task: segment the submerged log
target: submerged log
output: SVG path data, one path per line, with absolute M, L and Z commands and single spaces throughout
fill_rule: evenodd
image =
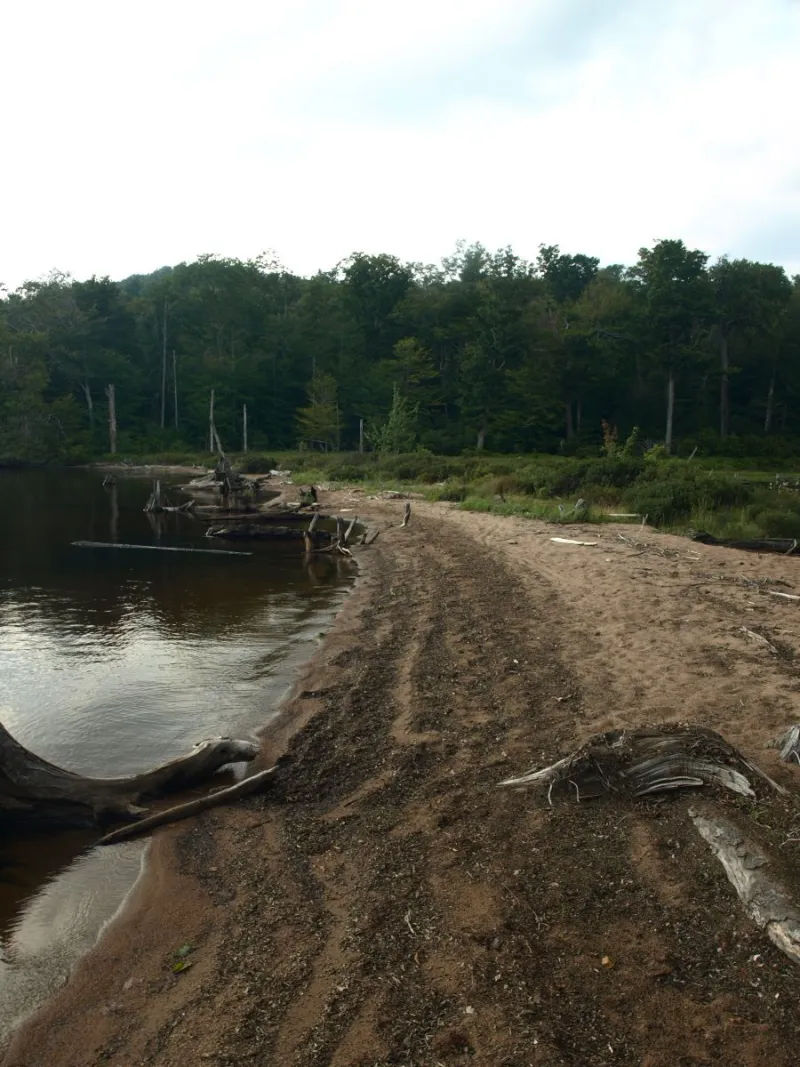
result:
M 244 556 L 251 556 L 250 552 L 215 549 L 203 549 L 179 546 L 172 546 L 129 544 L 114 542 L 75 541 L 71 543 L 71 547 L 100 548 L 131 550 L 142 550 L 168 552 Z
M 142 774 L 118 778 L 93 778 L 80 775 L 51 764 L 25 748 L 0 723 L 0 830 L 6 832 L 45 827 L 93 827 L 113 821 L 138 819 L 145 813 L 139 804 L 143 801 L 188 788 L 207 779 L 225 764 L 253 761 L 259 750 L 251 741 L 217 738 L 199 743 L 189 754 Z

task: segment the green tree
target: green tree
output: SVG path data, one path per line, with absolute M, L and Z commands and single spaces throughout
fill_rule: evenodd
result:
M 312 378 L 308 388 L 308 405 L 298 412 L 298 427 L 301 440 L 312 447 L 320 448 L 324 451 L 339 447 L 340 427 L 340 416 L 337 397 L 337 386 L 335 381 L 330 375 L 318 374 Z
M 413 405 L 401 392 L 399 385 L 394 385 L 392 404 L 385 423 L 372 425 L 368 437 L 375 451 L 380 454 L 411 452 L 416 445 L 419 410 L 418 405 Z
M 660 240 L 650 249 L 640 248 L 638 264 L 631 270 L 631 277 L 640 285 L 644 318 L 644 332 L 655 367 L 665 377 L 667 390 L 665 429 L 665 449 L 670 454 L 673 442 L 676 383 L 678 375 L 701 356 L 703 339 L 707 332 L 712 308 L 712 293 L 706 269 L 708 256 L 700 250 L 689 250 L 681 240 Z

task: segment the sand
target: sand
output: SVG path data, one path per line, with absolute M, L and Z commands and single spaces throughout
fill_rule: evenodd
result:
M 800 774 L 764 744 L 800 717 L 797 710 L 800 603 L 769 596 L 768 589 L 800 593 L 800 559 L 737 553 L 631 527 L 554 527 L 415 502 L 410 527 L 398 529 L 403 502 L 367 501 L 357 492 L 321 493 L 322 509 L 352 508 L 385 530 L 360 556 L 363 577 L 264 742 L 263 764 L 286 752 L 290 758 L 273 791 L 156 833 L 147 874 L 128 908 L 53 1000 L 21 1029 L 2 1060 L 3 1067 L 322 1065 L 539 1065 L 669 1067 L 702 1064 L 784 1067 L 796 1063 L 800 972 L 752 925 L 686 813 L 697 797 L 549 804 L 539 793 L 496 790 L 498 780 L 559 757 L 598 731 L 650 722 L 690 721 L 713 727 L 795 793 L 788 799 L 750 802 L 709 795 L 702 802 L 748 821 L 792 879 L 800 863 L 797 788 Z M 191 968 L 173 974 L 174 951 L 185 944 Z M 599 542 L 596 548 L 554 544 L 555 534 Z

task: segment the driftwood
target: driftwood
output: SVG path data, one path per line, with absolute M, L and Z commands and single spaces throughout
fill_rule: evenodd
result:
M 795 724 L 767 746 L 779 749 L 779 756 L 781 760 L 800 765 L 800 724 Z
M 193 501 L 189 501 L 194 507 L 194 515 L 202 521 L 218 523 L 223 520 L 233 523 L 239 521 L 256 524 L 271 524 L 291 522 L 306 517 L 309 512 L 302 512 L 298 506 L 293 506 L 261 510 L 260 505 L 246 505 L 234 509 L 221 507 L 216 505 L 196 505 Z M 319 512 L 321 519 L 325 520 L 331 517 Z
M 41 827 L 94 826 L 113 821 L 138 819 L 143 815 L 142 801 L 187 788 L 206 780 L 223 765 L 255 759 L 258 747 L 249 741 L 221 738 L 201 742 L 188 754 L 153 770 L 137 775 L 118 778 L 91 778 L 74 773 L 47 762 L 25 748 L 0 724 L 0 828 L 9 831 Z
M 303 535 L 306 554 L 311 554 L 317 549 L 318 541 L 315 532 L 316 526 L 320 517 L 317 512 L 312 518 L 307 529 Z
M 195 506 L 195 500 L 190 500 L 180 505 L 170 505 L 165 493 L 162 500 L 161 480 L 156 480 L 152 491 L 143 509 L 145 513 L 169 513 L 190 512 Z
M 402 527 L 407 527 L 409 524 L 411 516 L 411 505 L 410 501 L 406 503 L 404 509 L 404 515 L 403 520 L 401 524 Z
M 210 526 L 206 531 L 205 537 L 215 537 L 231 540 L 261 540 L 282 541 L 303 540 L 306 535 L 305 531 L 299 527 L 274 526 L 268 524 L 246 523 L 237 523 L 229 526 Z M 322 541 L 330 541 L 333 536 L 325 531 L 317 531 L 315 536 Z
M 719 785 L 740 795 L 754 798 L 753 780 L 760 779 L 777 792 L 785 794 L 785 790 L 714 731 L 704 728 L 686 725 L 628 731 L 620 729 L 595 736 L 577 751 L 547 767 L 531 770 L 527 774 L 500 782 L 500 787 L 548 786 L 548 799 L 552 802 L 553 795 L 573 796 L 580 801 L 610 794 L 637 798 L 660 792 L 711 785 Z
M 312 518 L 306 531 L 302 534 L 305 545 L 306 554 L 337 554 L 345 557 L 354 563 L 357 562 L 347 545 L 358 521 L 356 515 L 346 527 L 341 516 L 336 517 L 336 532 L 332 535 L 315 529 L 318 520 L 321 516 L 317 513 Z M 325 540 L 330 541 L 328 545 L 322 545 L 320 542 Z
M 213 549 L 203 549 L 175 546 L 128 544 L 112 542 L 76 541 L 71 543 L 72 547 L 103 548 L 134 550 L 148 550 L 166 552 L 207 554 L 235 556 L 252 556 L 251 552 Z
M 765 871 L 769 864 L 768 856 L 728 819 L 715 815 L 707 816 L 690 810 L 690 816 L 695 827 L 722 865 L 730 882 L 734 887 L 747 913 L 756 925 L 765 932 L 773 943 L 796 963 L 800 963 L 800 909 L 795 905 L 786 889 L 779 883 L 769 878 Z
M 719 539 L 705 532 L 694 533 L 692 540 L 704 544 L 731 548 L 740 550 L 790 555 L 795 554 L 799 546 L 798 540 L 789 538 L 783 539 L 772 538 L 745 540 L 725 540 Z
M 132 824 L 118 828 L 97 841 L 97 845 L 106 845 L 128 839 L 161 826 L 180 821 L 193 815 L 247 795 L 250 795 L 265 787 L 278 770 L 278 763 L 271 768 L 246 778 L 232 786 L 218 790 L 185 803 L 165 809 Z

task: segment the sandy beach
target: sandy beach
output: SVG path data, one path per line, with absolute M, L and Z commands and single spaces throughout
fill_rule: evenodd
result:
M 410 526 L 399 528 L 404 502 L 369 499 L 355 489 L 319 494 L 322 510 L 354 509 L 381 537 L 358 555 L 362 577 L 264 740 L 260 767 L 288 756 L 272 791 L 155 833 L 147 869 L 128 906 L 58 994 L 19 1031 L 1 1061 L 3 1067 L 167 1067 L 435 1065 L 680 1067 L 705 1064 L 784 1067 L 796 1063 L 800 972 L 747 918 L 721 868 L 687 817 L 691 804 L 747 818 L 788 884 L 797 887 L 800 768 L 784 765 L 767 743 L 798 718 L 800 603 L 769 596 L 769 589 L 800 594 L 800 559 L 739 553 L 629 526 L 559 527 L 414 501 Z M 497 790 L 499 780 L 554 761 L 600 730 L 685 720 L 712 727 L 794 793 L 752 803 L 710 792 L 633 802 L 620 798 L 554 804 L 539 792 Z M 552 536 L 599 542 L 591 547 L 554 543 Z

